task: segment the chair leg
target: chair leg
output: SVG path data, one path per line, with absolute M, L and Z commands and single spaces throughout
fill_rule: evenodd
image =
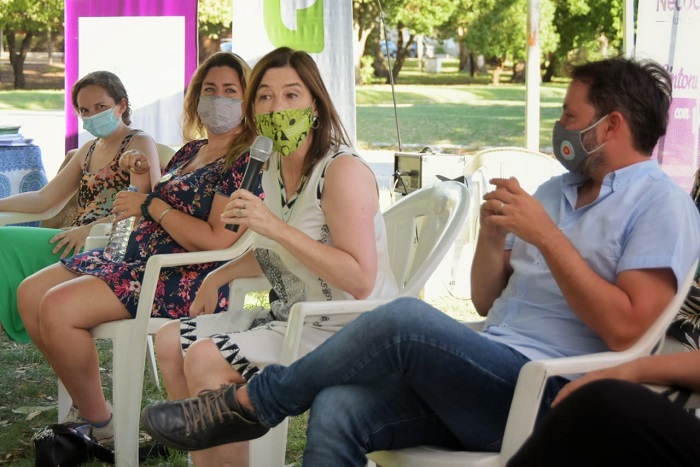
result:
M 115 459 L 117 467 L 138 467 L 139 419 L 142 396 L 144 375 L 143 360 L 135 359 L 133 346 L 137 345 L 130 339 L 123 335 L 113 339 L 113 397 L 115 437 Z M 144 340 L 141 355 L 145 358 L 146 344 Z
M 57 398 L 58 402 L 58 421 L 59 423 L 65 419 L 69 411 L 72 404 L 72 399 L 61 380 L 58 379 L 58 394 Z
M 277 467 L 285 465 L 286 446 L 288 426 L 288 420 L 286 420 L 272 429 L 264 436 L 250 442 L 249 465 L 257 467 Z
M 156 387 L 160 389 L 160 382 L 158 374 L 157 365 L 154 347 L 154 341 L 152 335 L 148 335 L 147 340 L 147 361 L 149 372 L 154 383 L 155 383 Z

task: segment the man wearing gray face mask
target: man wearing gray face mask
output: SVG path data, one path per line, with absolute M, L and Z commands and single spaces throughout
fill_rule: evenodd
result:
M 330 458 L 336 466 L 364 466 L 366 452 L 430 445 L 481 451 L 499 451 L 519 370 L 529 361 L 628 348 L 639 339 L 669 303 L 700 253 L 700 216 L 687 194 L 649 158 L 658 139 L 666 130 L 672 87 L 668 73 L 656 63 L 613 59 L 575 67 L 555 135 L 560 158 L 578 159 L 568 173 L 545 182 L 532 197 L 523 190 L 515 178 L 490 180 L 497 189 L 485 195 L 480 211 L 481 226 L 471 274 L 473 305 L 486 319 L 483 331 L 476 332 L 417 299 L 402 298 L 364 314 L 289 367 L 269 365 L 243 386 L 227 385 L 196 398 L 154 405 L 145 409 L 141 419 L 149 433 L 172 446 L 193 450 L 256 437 L 288 416 L 311 409 L 303 465 L 327 465 Z M 549 403 L 564 382 L 553 380 L 547 384 L 544 401 Z M 200 415 L 197 430 L 188 432 L 186 422 Z M 217 412 L 226 416 L 210 418 L 205 414 Z

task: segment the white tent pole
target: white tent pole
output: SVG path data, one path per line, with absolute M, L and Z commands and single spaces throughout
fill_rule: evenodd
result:
M 623 46 L 624 56 L 628 58 L 632 58 L 634 54 L 634 0 L 624 0 L 623 15 Z
M 525 126 L 526 138 L 526 147 L 531 150 L 539 151 L 540 109 L 540 84 L 541 80 L 540 69 L 541 54 L 540 49 L 540 0 L 528 0 L 527 41 L 526 72 L 526 122 Z

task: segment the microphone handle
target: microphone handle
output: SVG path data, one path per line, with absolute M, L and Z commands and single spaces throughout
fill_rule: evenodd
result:
M 238 189 L 245 189 L 251 191 L 253 185 L 257 179 L 261 169 L 264 164 L 265 163 L 257 159 L 250 158 L 248 164 L 244 173 L 243 179 Z M 226 224 L 225 228 L 234 232 L 238 232 L 239 224 Z

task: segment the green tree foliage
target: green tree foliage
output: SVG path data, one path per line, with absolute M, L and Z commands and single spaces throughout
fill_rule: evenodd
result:
M 0 26 L 3 30 L 8 49 L 10 60 L 13 70 L 15 90 L 25 88 L 24 65 L 27 54 L 32 45 L 32 40 L 39 35 L 48 31 L 61 29 L 64 15 L 64 0 L 0 0 Z
M 233 0 L 198 0 L 198 10 L 199 32 L 201 36 L 210 37 L 219 39 L 231 33 L 233 5 Z
M 445 6 L 433 1 L 433 7 L 441 12 L 437 15 L 422 2 L 415 2 L 420 8 L 415 10 L 405 9 L 399 15 L 403 14 L 415 20 L 406 26 L 413 27 L 427 18 L 428 23 L 423 31 L 431 30 L 435 37 L 452 37 L 458 39 L 460 46 L 460 70 L 471 68 L 472 72 L 476 55 L 482 55 L 498 67 L 507 59 L 512 59 L 515 63 L 525 59 L 527 48 L 527 0 L 454 0 L 450 6 Z M 547 81 L 560 72 L 561 65 L 578 61 L 599 58 L 607 46 L 608 55 L 617 54 L 621 47 L 623 23 L 623 0 L 540 0 L 540 30 L 539 41 L 543 62 L 547 67 L 543 78 Z M 449 17 L 439 24 L 445 13 L 449 13 Z M 402 8 L 410 4 L 409 0 L 401 4 Z
M 560 72 L 560 68 L 568 64 L 600 58 L 604 53 L 607 46 L 607 55 L 616 55 L 621 50 L 622 44 L 623 16 L 623 0 L 549 0 L 555 5 L 554 22 L 559 38 L 559 46 L 548 56 L 547 69 L 544 79 L 548 82 L 550 77 Z
M 198 13 L 199 53 L 200 61 L 205 59 L 212 53 L 218 50 L 218 46 L 222 38 L 229 37 L 232 31 L 233 0 L 198 0 Z
M 398 77 L 400 71 L 412 45 L 415 41 L 417 35 L 435 35 L 438 27 L 449 19 L 457 3 L 453 0 L 382 0 L 381 4 L 385 20 L 388 29 L 398 32 L 396 44 L 397 48 L 397 55 L 392 68 L 394 78 Z M 380 10 L 376 0 L 353 0 L 353 14 L 356 39 L 364 51 L 362 40 L 366 43 L 370 34 L 374 32 L 383 40 L 384 32 L 379 30 Z M 384 50 L 377 45 L 373 50 L 365 50 L 365 53 L 378 55 L 381 61 Z M 403 31 L 408 31 L 408 37 L 404 37 Z M 356 66 L 359 62 L 359 55 L 356 59 Z
M 432 36 L 436 35 L 440 27 L 451 18 L 457 4 L 454 0 L 406 0 L 396 12 L 396 28 L 399 33 L 397 41 L 397 55 L 393 71 L 396 78 L 409 54 L 410 47 L 415 41 L 416 35 Z M 404 41 L 403 30 L 408 31 L 408 40 Z
M 497 70 L 509 58 L 515 63 L 526 59 L 528 0 L 462 0 L 453 20 L 457 23 L 457 30 L 462 32 L 461 37 L 463 45 L 468 49 L 472 58 L 477 54 L 483 55 L 496 65 Z M 556 49 L 558 42 L 558 36 L 553 22 L 554 12 L 554 6 L 549 0 L 542 0 L 540 12 L 540 27 L 539 42 L 543 57 Z

